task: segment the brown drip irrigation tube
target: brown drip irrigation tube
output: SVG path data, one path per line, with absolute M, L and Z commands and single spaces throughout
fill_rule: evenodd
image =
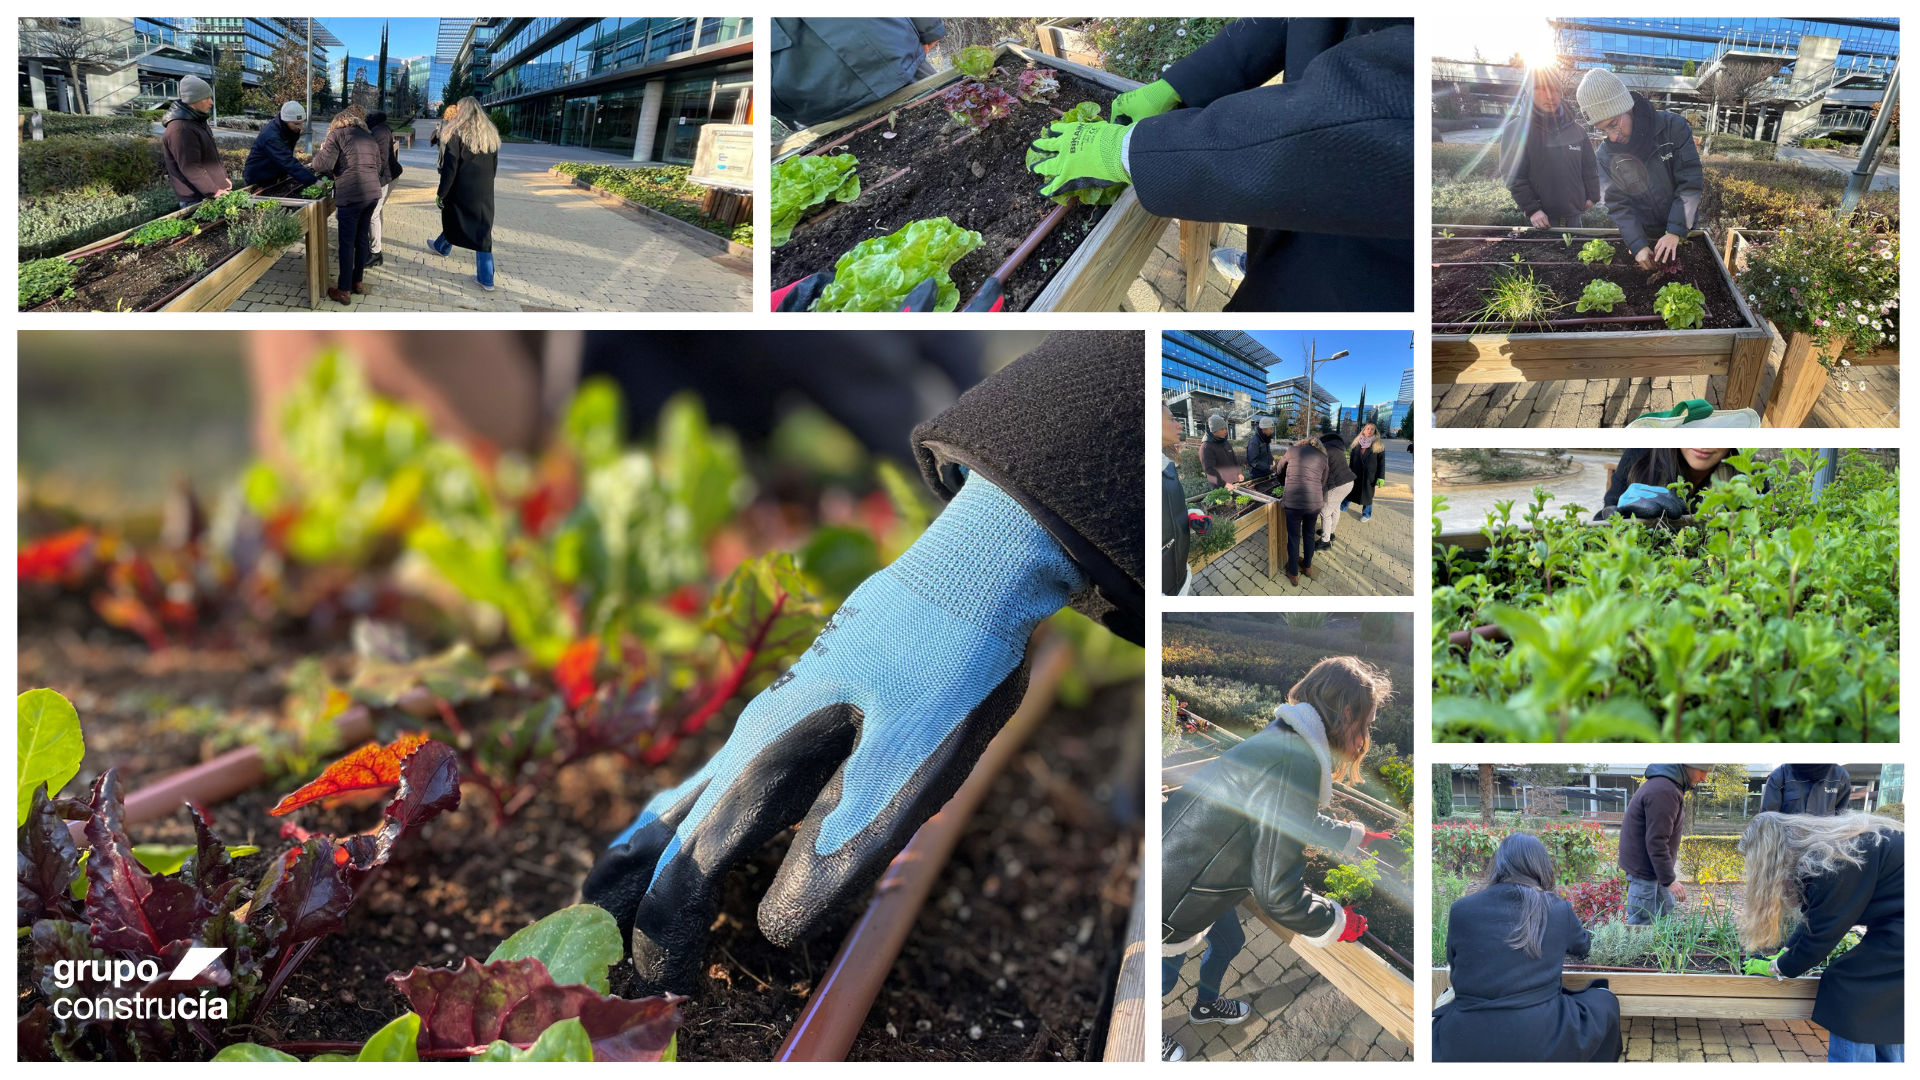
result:
M 1039 643 L 1026 695 L 1013 716 L 989 744 L 966 781 L 940 811 L 923 824 L 881 877 L 869 907 L 847 936 L 819 986 L 812 992 L 774 1061 L 844 1061 L 925 900 L 970 819 L 1001 772 L 1052 707 L 1059 682 L 1072 661 L 1070 647 L 1056 636 Z
M 148 307 L 141 309 L 145 313 L 159 310 L 241 253 L 246 248 L 233 248 L 217 262 L 212 264 L 202 274 L 190 278 Z
M 1471 640 L 1476 637 L 1498 642 L 1506 642 L 1511 640 L 1508 634 L 1495 624 L 1481 625 L 1470 630 L 1454 631 L 1449 634 L 1449 647 L 1465 650 L 1471 648 Z
M 1050 213 L 1040 223 L 994 272 L 988 280 L 999 279 L 1003 288 L 1011 274 L 1018 269 L 1044 239 L 1054 231 L 1072 208 L 1079 204 L 1078 199 L 1071 199 L 1066 203 L 1059 205 Z M 978 299 L 978 291 L 973 299 Z
M 1517 326 L 1554 326 L 1657 322 L 1664 322 L 1660 315 L 1640 316 L 1616 316 L 1551 320 L 1536 320 L 1513 324 Z M 1432 329 L 1436 331 L 1444 331 L 1461 328 L 1470 329 L 1500 325 L 1499 321 L 1489 322 L 1433 322 Z

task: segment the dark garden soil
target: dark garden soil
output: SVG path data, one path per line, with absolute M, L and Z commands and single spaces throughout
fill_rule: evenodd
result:
M 832 270 L 839 257 L 863 240 L 888 235 L 913 221 L 944 216 L 983 235 L 983 245 L 956 262 L 950 271 L 964 307 L 988 278 L 1057 205 L 1039 193 L 1040 179 L 1025 168 L 1026 149 L 1064 109 L 1083 101 L 1095 101 L 1107 117 L 1114 92 L 1063 72 L 1053 104 L 1015 102 L 1010 114 L 973 136 L 953 124 L 937 99 L 899 109 L 893 132 L 884 123 L 856 135 L 827 152 L 855 154 L 863 192 L 852 204 L 830 203 L 811 219 L 803 220 L 789 243 L 773 251 L 772 276 L 777 289 L 817 272 Z M 1106 209 L 1076 206 L 1005 284 L 1008 310 L 1022 310 L 1044 289 Z M 1022 68 L 1016 59 L 996 81 L 1010 87 Z M 883 184 L 903 168 L 911 171 Z
M 1356 903 L 1354 907 L 1366 916 L 1369 931 L 1411 962 L 1414 924 L 1410 901 L 1412 884 L 1404 852 L 1390 842 L 1367 847 L 1383 862 L 1381 879 L 1368 899 Z M 1362 821 L 1369 830 L 1392 833 L 1398 823 L 1378 810 L 1336 791 L 1334 816 Z M 1341 862 L 1321 849 L 1309 847 L 1307 851 L 1306 886 L 1316 892 L 1324 891 L 1326 873 Z M 1396 970 L 1411 974 L 1390 957 L 1382 956 Z M 1363 938 L 1361 944 L 1373 948 Z
M 160 303 L 193 279 L 174 265 L 177 260 L 190 253 L 204 257 L 208 273 L 225 261 L 234 250 L 229 246 L 225 222 L 204 227 L 200 233 L 175 243 L 139 249 L 125 243 L 78 260 L 78 275 L 72 286 L 73 296 L 50 301 L 31 310 L 70 312 L 109 311 L 142 311 Z
M 1079 1059 L 1088 1054 L 1116 968 L 1138 854 L 1139 699 L 1135 688 L 1100 691 L 1086 710 L 1056 709 L 1035 734 L 1028 750 L 1001 776 L 939 879 L 850 1057 L 878 1059 Z M 346 928 L 317 949 L 262 1020 L 255 1041 L 362 1041 L 406 1008 L 385 977 L 421 965 L 457 964 L 466 954 L 483 959 L 504 936 L 579 899 L 580 884 L 602 846 L 656 794 L 720 748 L 730 724 L 716 722 L 651 772 L 608 755 L 570 767 L 508 827 L 493 828 L 487 796 L 470 786 L 460 808 L 412 833 L 346 916 Z M 55 607 L 22 629 L 18 687 L 51 686 L 75 701 L 89 744 L 76 789 L 116 766 L 128 791 L 211 756 L 213 748 L 157 722 L 179 702 L 230 710 L 279 709 L 289 665 L 314 647 L 262 638 L 244 649 L 148 651 L 115 632 L 60 626 Z M 789 839 L 784 835 L 727 880 L 709 952 L 710 973 L 687 1004 L 679 1051 L 684 1059 L 766 1060 L 777 1047 L 861 910 L 844 911 L 815 938 L 790 950 L 776 949 L 758 933 L 753 914 Z M 287 778 L 210 808 L 224 842 L 264 848 L 243 862 L 243 876 L 256 879 L 290 842 L 267 811 L 296 781 Z M 344 835 L 377 823 L 377 799 L 358 806 L 303 809 L 291 817 L 307 830 Z M 190 843 L 191 831 L 184 813 L 131 829 L 135 843 Z M 37 975 L 26 952 L 18 957 L 20 1015 L 38 1004 Z M 337 679 L 350 673 L 352 650 L 340 644 L 322 658 Z M 631 988 L 622 967 L 615 970 L 613 989 Z
M 1576 237 L 1571 247 L 1560 243 L 1508 243 L 1505 237 L 1433 239 L 1433 323 L 1473 322 L 1488 299 L 1485 291 L 1501 267 L 1489 265 L 1446 266 L 1450 262 L 1490 262 L 1508 265 L 1515 252 L 1523 258 L 1517 268 L 1523 273 L 1530 269 L 1565 307 L 1550 317 L 1557 319 L 1654 315 L 1653 301 L 1660 287 L 1678 281 L 1699 288 L 1705 299 L 1704 329 L 1729 329 L 1747 326 L 1711 252 L 1696 238 L 1680 248 L 1679 272 L 1655 274 L 1639 269 L 1620 242 L 1611 263 L 1593 266 L 1578 263 L 1577 254 L 1584 241 Z M 1577 312 L 1574 307 L 1588 283 L 1596 279 L 1607 279 L 1626 292 L 1626 301 L 1615 304 L 1612 311 Z M 1666 331 L 1663 323 L 1583 323 L 1569 326 L 1522 326 L 1518 332 L 1547 333 Z M 1559 234 L 1546 230 L 1528 230 L 1526 237 L 1559 241 Z M 1504 329 L 1503 325 L 1489 324 L 1489 331 Z

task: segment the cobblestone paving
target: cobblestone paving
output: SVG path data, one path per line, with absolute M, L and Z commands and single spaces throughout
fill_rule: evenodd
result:
M 475 282 L 473 252 L 458 249 L 443 259 L 426 246 L 441 230 L 435 199 L 437 179 L 433 149 L 401 150 L 403 170 L 384 209 L 384 263 L 366 273 L 367 293 L 345 308 L 323 297 L 317 309 L 324 312 L 465 310 L 488 311 L 749 311 L 752 277 L 748 260 L 713 253 L 626 208 L 604 201 L 545 171 L 554 162 L 572 159 L 619 160 L 577 148 L 503 145 L 495 192 L 496 289 L 489 294 Z M 229 311 L 307 311 L 304 243 L 289 249 Z M 338 269 L 337 217 L 330 224 L 330 282 Z
M 1625 1020 L 1622 1062 L 1825 1062 L 1827 1054 L 1828 1032 L 1808 1020 L 1745 1020 L 1702 1018 L 1638 1017 Z
M 1285 543 L 1282 536 L 1281 561 L 1274 577 L 1267 576 L 1268 544 L 1265 525 L 1194 575 L 1193 595 L 1274 596 L 1413 595 L 1413 527 L 1411 486 L 1403 479 L 1391 479 L 1376 491 L 1371 521 L 1361 524 L 1358 507 L 1351 504 L 1335 532 L 1335 547 L 1314 555 L 1315 578 L 1301 576 L 1298 587 L 1289 583 L 1284 573 Z
M 1179 258 L 1179 221 L 1170 220 L 1129 291 L 1120 310 L 1134 312 L 1221 312 L 1237 286 L 1209 267 L 1205 271 L 1207 280 L 1192 309 L 1186 307 L 1186 276 Z M 1217 246 L 1244 249 L 1248 243 L 1245 226 L 1228 224 L 1223 226 Z
M 1246 948 L 1231 964 L 1222 995 L 1251 1002 L 1252 1014 L 1240 1025 L 1189 1024 L 1186 1011 L 1195 999 L 1200 957 L 1189 956 L 1175 991 L 1163 997 L 1162 1030 L 1185 1046 L 1189 1060 L 1256 1060 L 1411 1061 L 1411 1047 L 1384 1032 L 1382 1027 L 1330 984 L 1262 923 L 1243 911 L 1239 915 L 1248 940 Z

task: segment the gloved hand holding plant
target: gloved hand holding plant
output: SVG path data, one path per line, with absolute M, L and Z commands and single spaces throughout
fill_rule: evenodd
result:
M 1782 948 L 1771 956 L 1754 956 L 1746 960 L 1743 967 L 1743 974 L 1781 978 L 1774 966 L 1786 950 Z

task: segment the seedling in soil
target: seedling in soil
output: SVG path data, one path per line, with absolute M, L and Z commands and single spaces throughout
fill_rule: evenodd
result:
M 1496 269 L 1490 289 L 1486 290 L 1487 301 L 1475 315 L 1473 322 L 1484 324 L 1515 324 L 1542 322 L 1566 305 L 1558 303 L 1550 288 L 1537 280 L 1530 269 L 1523 275 L 1515 269 L 1503 267 Z
M 1586 286 L 1576 306 L 1577 311 L 1599 310 L 1611 313 L 1615 304 L 1623 302 L 1626 298 L 1624 290 L 1618 285 L 1603 279 L 1595 279 Z
M 26 262 L 19 267 L 18 291 L 18 306 L 23 310 L 56 298 L 67 298 L 73 295 L 72 285 L 79 271 L 71 261 L 61 258 L 47 258 Z
M 199 228 L 191 221 L 180 218 L 164 218 L 149 222 L 142 226 L 129 236 L 127 242 L 136 248 L 165 243 L 182 237 L 199 233 Z
M 1031 68 L 1020 71 L 1017 77 L 1018 89 L 1015 94 L 1022 102 L 1043 102 L 1052 100 L 1059 88 L 1057 73 L 1054 69 L 1038 68 Z
M 1583 263 L 1589 265 L 1608 263 L 1615 253 L 1615 249 L 1609 242 L 1596 238 L 1588 241 L 1581 249 L 1577 257 Z
M 1656 295 L 1654 307 L 1669 329 L 1695 328 L 1704 327 L 1704 297 L 1700 290 L 1693 286 L 1678 282 L 1674 282 L 1662 287 Z M 1677 260 L 1673 267 L 1678 268 Z
M 939 95 L 951 119 L 959 126 L 974 131 L 984 130 L 992 121 L 1005 116 L 1009 113 L 1015 100 L 1012 94 L 997 86 L 964 78 L 942 90 Z

